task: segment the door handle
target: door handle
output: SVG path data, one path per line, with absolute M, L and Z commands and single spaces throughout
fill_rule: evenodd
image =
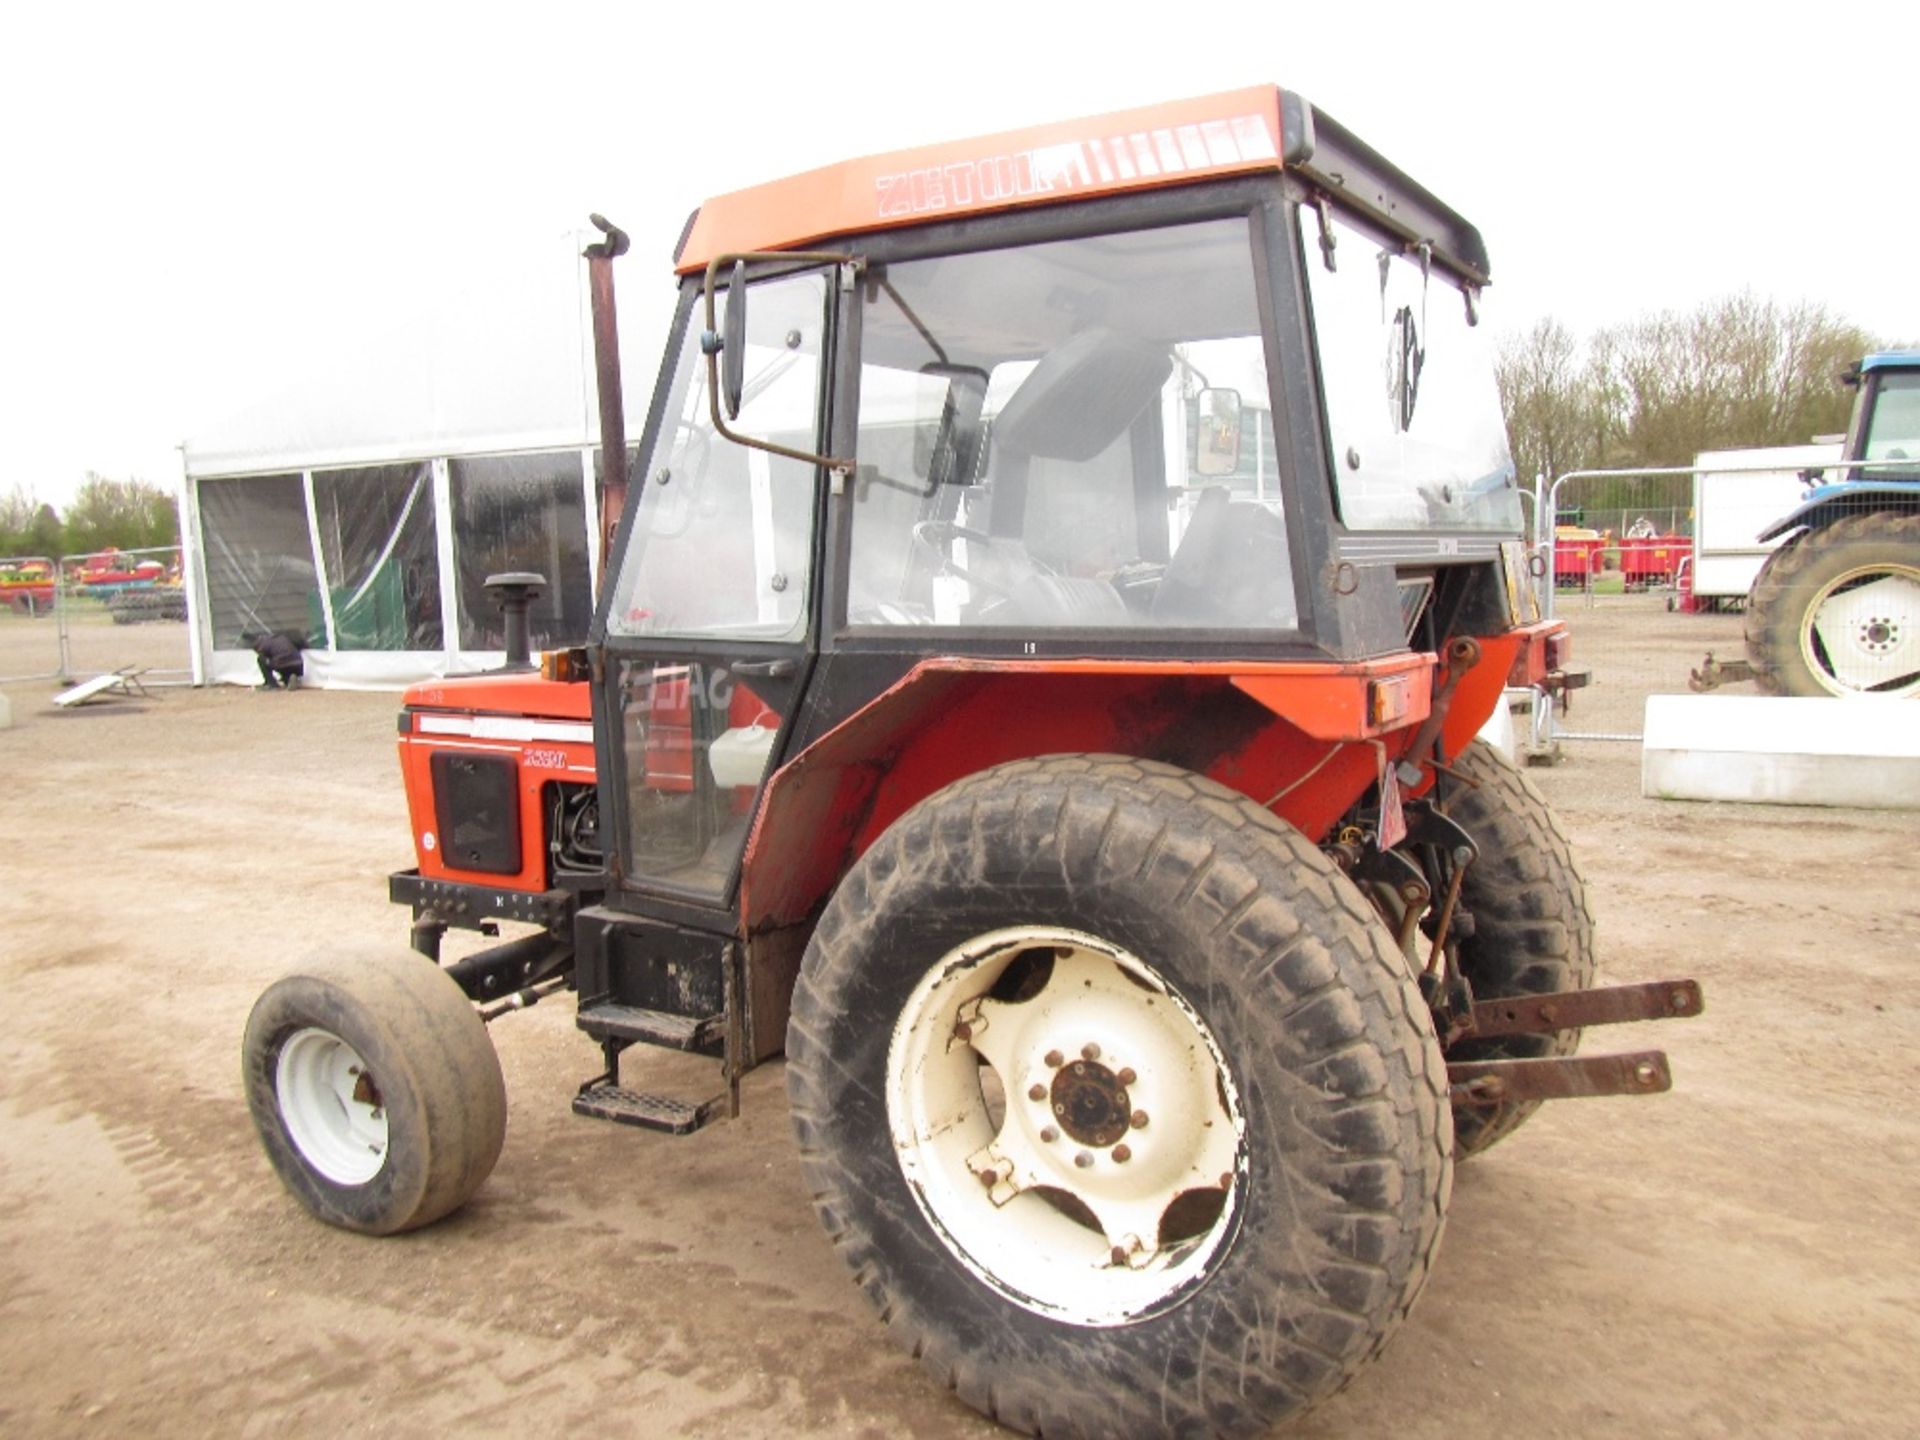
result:
M 728 666 L 735 675 L 759 678 L 789 678 L 797 671 L 796 662 L 789 658 L 771 660 L 738 662 Z

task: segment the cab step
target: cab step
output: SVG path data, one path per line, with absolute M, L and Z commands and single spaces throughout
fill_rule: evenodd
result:
M 719 1054 L 725 1042 L 725 1015 L 689 1016 L 658 1011 L 612 1002 L 603 1002 L 578 1011 L 577 1018 L 578 1027 L 597 1040 L 613 1039 L 633 1043 L 642 1043 L 696 1053 Z
M 700 1103 L 691 1103 L 656 1094 L 633 1091 L 614 1084 L 590 1082 L 575 1095 L 572 1106 L 575 1113 L 674 1135 L 687 1135 L 701 1129 L 721 1112 L 727 1101 L 725 1094 Z

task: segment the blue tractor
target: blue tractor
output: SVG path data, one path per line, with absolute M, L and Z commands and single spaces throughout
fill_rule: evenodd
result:
M 1756 577 L 1749 596 L 1745 632 L 1748 661 L 1759 688 L 1770 695 L 1910 697 L 1920 695 L 1920 350 L 1871 354 L 1845 376 L 1858 391 L 1838 479 L 1830 484 L 1816 471 L 1803 503 L 1758 536 L 1762 543 L 1787 535 Z

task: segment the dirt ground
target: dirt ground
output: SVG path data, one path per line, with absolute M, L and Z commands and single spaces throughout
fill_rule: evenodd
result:
M 676 1140 L 573 1117 L 567 1101 L 597 1060 L 563 997 L 494 1027 L 512 1104 L 505 1155 L 472 1204 L 448 1222 L 402 1240 L 369 1241 L 310 1222 L 277 1184 L 253 1138 L 239 1088 L 239 1039 L 252 999 L 296 953 L 405 945 L 404 915 L 385 901 L 384 874 L 409 861 L 389 695 L 174 690 L 55 713 L 39 681 L 7 685 L 15 726 L 0 733 L 0 966 L 9 1012 L 0 1065 L 0 1431 L 9 1435 L 530 1434 L 948 1436 L 1000 1434 L 935 1387 L 889 1341 L 818 1231 L 799 1180 L 777 1063 L 747 1077 L 743 1118 Z M 1920 818 L 1911 813 L 1689 805 L 1640 799 L 1636 745 L 1583 743 L 1538 778 L 1573 830 L 1598 913 L 1606 979 L 1697 975 L 1708 992 L 1702 1019 L 1590 1037 L 1590 1049 L 1667 1046 L 1677 1087 L 1657 1099 L 1565 1102 L 1459 1173 L 1437 1277 L 1382 1362 L 1290 1433 L 1301 1437 L 1907 1435 L 1920 1433 L 1920 994 Z M 1574 615 L 1587 655 L 1616 657 L 1574 717 L 1633 727 L 1646 683 L 1671 688 L 1738 620 L 1668 615 L 1642 603 Z M 629 1078 L 687 1092 L 713 1082 L 710 1066 L 636 1053 Z M 142 645 L 183 651 L 177 625 L 94 638 L 101 669 Z M 45 633 L 0 628 L 0 677 L 34 670 Z

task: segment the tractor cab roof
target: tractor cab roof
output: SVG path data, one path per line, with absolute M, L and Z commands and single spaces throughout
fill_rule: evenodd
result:
M 711 199 L 692 216 L 675 259 L 680 273 L 699 272 L 718 256 L 746 251 L 804 248 L 827 239 L 1037 205 L 1072 202 L 1229 176 L 1288 170 L 1408 242 L 1428 245 L 1434 262 L 1473 286 L 1490 278 L 1484 244 L 1472 226 L 1305 99 L 1268 85 L 849 160 Z
M 1881 370 L 1906 369 L 1920 369 L 1920 350 L 1877 352 L 1864 357 L 1860 363 L 1860 372 L 1865 373 Z

